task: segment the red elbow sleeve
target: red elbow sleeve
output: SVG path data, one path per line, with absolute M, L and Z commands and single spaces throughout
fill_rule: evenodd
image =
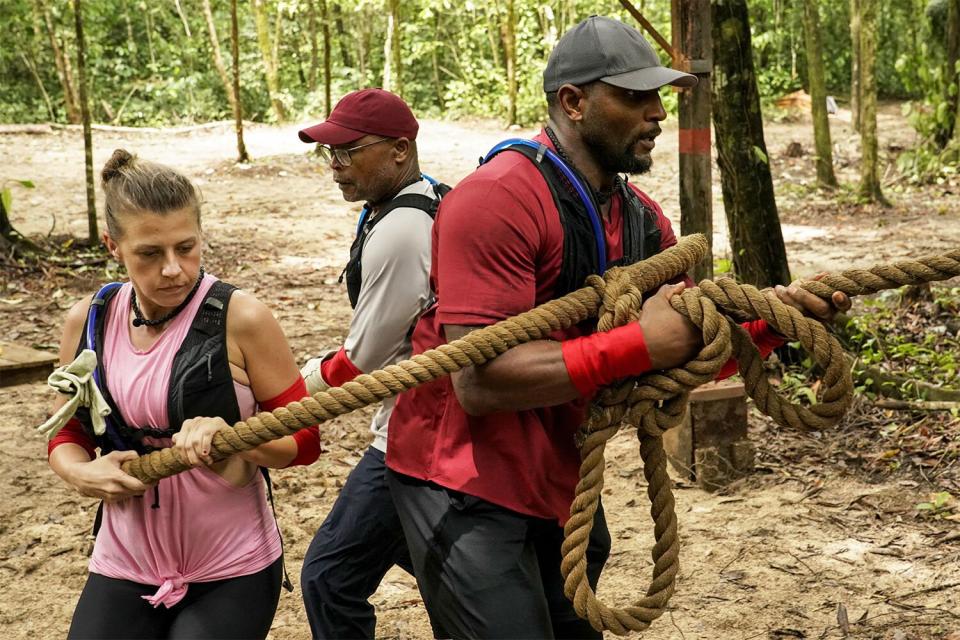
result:
M 288 466 L 310 465 L 317 460 L 322 450 L 320 443 L 319 430 L 317 424 L 297 431 L 292 436 L 297 445 L 297 453 L 295 458 Z M 271 411 L 296 401 L 300 401 L 308 395 L 305 382 L 302 377 L 298 377 L 292 385 L 276 396 L 259 403 L 260 410 Z
M 63 444 L 70 443 L 76 444 L 82 447 L 88 454 L 91 460 L 96 457 L 95 444 L 86 432 L 78 419 L 74 417 L 70 419 L 58 433 L 49 441 L 47 446 L 48 452 L 48 458 L 55 448 Z

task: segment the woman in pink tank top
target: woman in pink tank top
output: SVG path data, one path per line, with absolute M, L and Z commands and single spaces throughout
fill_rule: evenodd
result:
M 281 540 L 259 468 L 278 468 L 314 462 L 320 450 L 316 426 L 215 464 L 208 454 L 214 432 L 228 424 L 304 397 L 307 390 L 279 324 L 263 303 L 203 272 L 198 192 L 188 179 L 170 168 L 138 159 L 118 149 L 102 171 L 108 229 L 103 238 L 110 253 L 126 267 L 130 281 L 114 288 L 78 302 L 67 315 L 60 350 L 61 362 L 71 362 L 79 348 L 96 347 L 101 370 L 98 384 L 113 408 L 105 435 L 94 435 L 87 413 L 81 412 L 49 442 L 50 468 L 81 494 L 104 501 L 86 585 L 78 600 L 68 637 L 73 638 L 265 638 L 278 604 L 283 571 Z M 194 468 L 148 487 L 122 471 L 121 464 L 143 453 L 168 446 L 177 447 Z M 86 330 L 93 307 L 98 319 Z

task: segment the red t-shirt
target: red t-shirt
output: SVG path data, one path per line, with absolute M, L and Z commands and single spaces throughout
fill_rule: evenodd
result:
M 431 283 L 439 301 L 420 318 L 412 338 L 414 353 L 421 353 L 446 342 L 441 325 L 488 325 L 528 310 L 553 298 L 554 288 L 561 269 L 564 231 L 550 191 L 538 169 L 523 155 L 508 151 L 500 154 L 469 176 L 443 199 L 434 225 Z M 585 415 L 587 399 L 546 408 L 478 417 L 467 416 L 458 402 L 449 376 L 400 395 L 390 422 L 387 463 L 394 471 L 475 496 L 519 513 L 566 522 L 578 477 L 579 455 L 573 438 Z M 620 196 L 614 196 L 606 229 L 608 262 L 622 258 L 622 219 Z M 658 204 L 634 187 L 640 199 L 656 213 L 662 249 L 676 244 L 676 236 Z M 577 327 L 552 336 L 560 341 L 577 337 L 582 333 Z M 534 140 L 550 145 L 543 133 Z

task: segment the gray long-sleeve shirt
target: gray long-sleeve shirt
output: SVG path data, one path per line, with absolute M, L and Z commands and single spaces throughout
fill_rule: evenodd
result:
M 344 347 L 351 362 L 363 372 L 368 373 L 408 358 L 413 354 L 409 335 L 416 320 L 433 302 L 430 284 L 432 218 L 424 210 L 408 207 L 393 209 L 373 227 L 364 241 L 361 260 L 362 284 Z M 371 428 L 375 436 L 373 447 L 386 452 L 388 423 L 396 398 L 384 400 L 372 421 Z M 435 197 L 432 185 L 425 179 L 402 189 L 398 194 L 419 194 Z

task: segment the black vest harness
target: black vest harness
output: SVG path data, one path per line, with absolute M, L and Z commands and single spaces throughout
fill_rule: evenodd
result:
M 142 442 L 145 437 L 168 438 L 178 431 L 186 419 L 202 416 L 219 416 L 231 425 L 241 419 L 226 348 L 226 319 L 229 302 L 236 287 L 218 280 L 211 286 L 194 318 L 185 338 L 174 358 L 167 396 L 169 428 L 161 430 L 150 427 L 133 428 L 128 424 L 110 394 L 103 365 L 104 329 L 108 306 L 120 287 L 120 283 L 111 283 L 102 288 L 93 298 L 77 353 L 86 348 L 96 351 L 98 365 L 94 378 L 111 411 L 106 419 L 107 427 L 104 436 L 94 434 L 88 408 L 77 409 L 76 416 L 103 454 L 116 450 L 133 450 L 142 456 L 158 448 Z
M 623 257 L 611 264 L 606 264 L 606 245 L 602 223 L 599 218 L 599 206 L 587 181 L 575 168 L 568 164 L 544 144 L 524 139 L 510 139 L 497 144 L 481 161 L 482 165 L 501 152 L 508 150 L 517 152 L 529 159 L 540 172 L 549 187 L 559 213 L 564 237 L 562 265 L 553 296 L 558 298 L 582 287 L 588 275 L 605 273 L 606 268 L 632 264 L 660 252 L 661 234 L 656 222 L 656 215 L 623 180 L 618 181 L 623 220 Z
M 435 218 L 440 201 L 452 188 L 442 183 L 433 184 L 434 197 L 421 194 L 403 194 L 396 197 L 381 207 L 376 216 L 370 219 L 368 215 L 369 209 L 365 207 L 359 223 L 356 236 L 350 248 L 350 258 L 339 279 L 340 283 L 346 278 L 348 296 L 351 307 L 356 308 L 362 284 L 362 267 L 361 262 L 363 247 L 367 238 L 374 227 L 393 210 L 405 207 L 418 209 L 424 211 L 431 219 Z

